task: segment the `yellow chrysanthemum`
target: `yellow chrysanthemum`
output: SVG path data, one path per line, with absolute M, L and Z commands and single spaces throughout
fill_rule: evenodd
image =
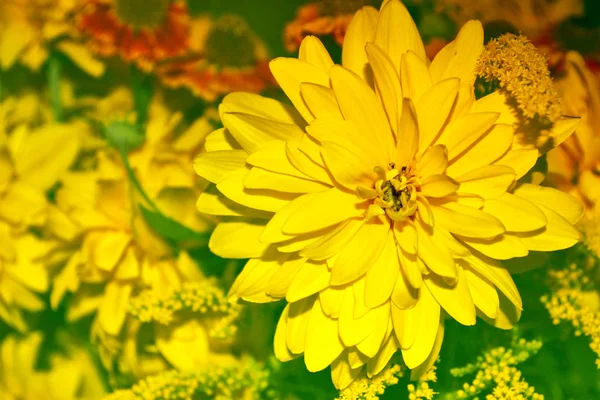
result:
M 549 181 L 560 189 L 570 193 L 582 200 L 588 213 L 591 214 L 600 197 L 600 81 L 586 65 L 584 59 L 577 53 L 571 52 L 566 54 L 565 73 L 557 79 L 556 84 L 558 89 L 561 94 L 564 112 L 571 115 L 580 115 L 582 120 L 575 134 L 566 141 L 559 147 L 548 154 Z
M 44 308 L 44 302 L 36 295 L 47 291 L 49 286 L 48 272 L 43 261 L 54 245 L 30 232 L 32 228 L 40 228 L 46 221 L 49 205 L 46 194 L 65 173 L 73 163 L 79 151 L 82 134 L 85 130 L 77 123 L 66 124 L 48 123 L 45 118 L 49 115 L 37 96 L 27 95 L 21 98 L 8 98 L 0 104 L 0 318 L 19 330 L 25 330 L 27 325 L 21 310 L 38 311 Z
M 36 71 L 43 65 L 52 50 L 63 53 L 84 70 L 92 76 L 100 76 L 104 71 L 104 65 L 94 58 L 88 48 L 80 43 L 74 23 L 74 14 L 83 2 L 71 0 L 3 0 L 0 6 L 0 68 L 7 69 L 19 62 Z
M 56 193 L 56 206 L 52 207 L 46 228 L 61 241 L 64 266 L 55 277 L 50 303 L 55 309 L 68 291 L 75 294 L 69 303 L 67 317 L 71 321 L 98 311 L 98 322 L 107 334 L 115 335 L 119 333 L 126 315 L 128 300 L 139 290 L 145 288 L 164 290 L 179 284 L 194 271 L 182 270 L 173 258 L 172 248 L 147 224 L 139 206 L 150 207 L 131 184 L 117 151 L 110 149 L 96 151 L 90 163 L 93 168 L 71 172 L 62 179 L 61 186 Z M 151 109 L 143 145 L 128 154 L 130 163 L 144 190 L 162 213 L 191 229 L 201 232 L 209 228 L 209 222 L 195 211 L 195 201 L 205 184 L 195 176 L 191 167 L 191 158 L 203 137 L 204 126 L 201 122 L 188 127 L 181 125 L 182 115 L 171 113 L 161 104 L 154 104 Z M 120 103 L 125 100 L 117 95 L 113 100 Z
M 494 93 L 476 101 L 474 96 L 475 66 L 484 46 L 481 23 L 471 20 L 430 64 L 418 32 L 405 6 L 399 0 L 387 0 L 379 12 L 369 6 L 359 11 L 350 25 L 343 47 L 343 66 L 335 65 L 319 40 L 310 36 L 303 41 L 298 59 L 279 58 L 271 62 L 271 71 L 294 107 L 255 95 L 236 93 L 225 98 L 219 109 L 225 127 L 207 136 L 206 151 L 195 160 L 196 172 L 215 183 L 220 195 L 202 194 L 197 205 L 202 212 L 246 218 L 220 223 L 211 237 L 210 249 L 222 257 L 251 258 L 229 292 L 231 296 L 254 302 L 267 302 L 285 298 L 288 303 L 280 319 L 275 336 L 275 354 L 283 361 L 302 355 L 309 371 L 319 371 L 331 365 L 334 384 L 343 389 L 364 372 L 370 377 L 379 373 L 398 349 L 416 377 L 428 370 L 440 351 L 446 314 L 465 325 L 474 325 L 477 314 L 497 327 L 508 329 L 519 319 L 523 302 L 509 272 L 499 261 L 528 255 L 529 251 L 549 251 L 570 247 L 580 239 L 574 225 L 583 215 L 579 201 L 554 189 L 517 183 L 538 159 L 538 149 L 524 148 L 515 140 L 512 111 L 501 94 Z M 576 127 L 569 124 L 565 135 Z
M 106 394 L 101 374 L 91 357 L 77 339 L 61 331 L 56 336 L 60 351 L 53 350 L 48 358 L 49 367 L 43 370 L 38 368 L 38 360 L 40 356 L 43 337 L 42 332 L 35 332 L 23 337 L 14 334 L 6 336 L 0 343 L 0 397 L 4 400 L 62 400 L 66 399 L 79 400 L 100 399 Z

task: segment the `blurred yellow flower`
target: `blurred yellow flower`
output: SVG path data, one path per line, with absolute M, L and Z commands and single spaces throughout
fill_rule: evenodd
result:
M 269 57 L 264 43 L 254 32 L 245 20 L 237 15 L 225 14 L 216 19 L 207 15 L 200 15 L 193 18 L 191 23 L 189 52 L 186 57 L 166 63 L 159 68 L 158 72 L 161 79 L 168 87 L 184 87 L 190 89 L 195 95 L 207 101 L 213 101 L 218 97 L 233 91 L 259 92 L 274 83 L 268 67 Z
M 537 161 L 538 148 L 524 148 L 516 141 L 513 110 L 498 92 L 474 100 L 475 65 L 484 48 L 482 24 L 472 20 L 429 64 L 419 33 L 405 6 L 399 0 L 387 0 L 379 12 L 370 6 L 359 10 L 348 29 L 342 53 L 343 66 L 334 65 L 323 45 L 316 37 L 307 37 L 301 45 L 299 59 L 280 58 L 271 62 L 271 71 L 294 107 L 252 94 L 236 93 L 227 96 L 219 108 L 224 127 L 207 136 L 206 149 L 195 161 L 196 172 L 215 184 L 220 194 L 205 192 L 199 197 L 198 209 L 211 214 L 246 217 L 217 225 L 208 246 L 220 257 L 251 258 L 229 291 L 232 297 L 254 302 L 269 302 L 285 298 L 288 303 L 275 332 L 275 354 L 283 362 L 302 355 L 309 372 L 331 367 L 333 381 L 340 390 L 365 373 L 370 377 L 379 374 L 398 349 L 415 377 L 425 373 L 436 359 L 442 342 L 446 314 L 464 325 L 474 325 L 477 315 L 499 328 L 509 329 L 519 319 L 523 303 L 511 276 L 499 261 L 528 255 L 529 251 L 551 251 L 570 247 L 579 241 L 579 232 L 572 226 L 583 216 L 579 201 L 557 190 L 518 182 Z M 572 123 L 560 128 L 567 137 L 576 127 Z
M 561 95 L 564 114 L 581 116 L 581 123 L 574 134 L 559 147 L 548 154 L 548 178 L 551 183 L 562 190 L 572 194 L 582 200 L 589 215 L 600 198 L 600 83 L 597 76 L 587 67 L 581 55 L 570 51 L 566 56 L 564 74 L 556 79 L 556 85 Z
M 51 208 L 47 227 L 61 242 L 64 264 L 54 280 L 51 298 L 51 306 L 56 309 L 67 292 L 75 293 L 68 303 L 67 318 L 71 321 L 96 312 L 99 325 L 107 334 L 118 335 L 126 316 L 129 299 L 141 289 L 150 288 L 161 291 L 176 287 L 190 275 L 191 271 L 181 269 L 173 258 L 173 249 L 146 223 L 139 206 L 150 207 L 131 183 L 117 151 L 110 149 L 99 149 L 89 163 L 92 168 L 70 172 L 64 177 L 56 194 L 56 206 Z M 190 228 L 200 232 L 207 230 L 211 224 L 195 211 L 195 199 L 206 185 L 194 175 L 191 165 L 192 154 L 200 148 L 206 126 L 202 120 L 188 127 L 183 126 L 181 114 L 169 112 L 163 105 L 156 103 L 151 108 L 144 141 L 141 147 L 129 153 L 130 163 L 144 190 L 163 213 Z M 127 94 L 119 92 L 111 99 L 118 104 L 127 103 Z M 103 109 L 110 109 L 109 104 L 102 104 Z
M 104 71 L 104 65 L 94 58 L 88 48 L 81 44 L 74 23 L 74 14 L 83 2 L 79 0 L 3 0 L 0 6 L 0 67 L 6 70 L 18 62 L 37 72 L 53 50 L 63 53 L 81 68 L 89 74 L 96 77 L 102 75 Z
M 52 348 L 49 360 L 49 368 L 45 370 L 39 370 L 37 364 L 42 348 L 43 334 L 39 332 L 34 332 L 23 337 L 13 334 L 6 336 L 0 343 L 0 397 L 4 400 L 81 400 L 100 399 L 106 393 L 100 372 L 89 355 L 76 339 L 62 332 L 56 334 L 60 351 Z

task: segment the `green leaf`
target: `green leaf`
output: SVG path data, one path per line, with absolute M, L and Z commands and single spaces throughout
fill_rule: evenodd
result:
M 110 145 L 116 148 L 122 152 L 126 153 L 140 146 L 144 141 L 144 136 L 137 127 L 126 121 L 112 121 L 106 125 L 104 131 L 106 139 Z
M 140 205 L 140 209 L 144 218 L 150 227 L 158 234 L 169 241 L 174 243 L 191 242 L 207 242 L 209 234 L 195 231 L 185 226 L 173 219 L 157 211 L 153 211 Z

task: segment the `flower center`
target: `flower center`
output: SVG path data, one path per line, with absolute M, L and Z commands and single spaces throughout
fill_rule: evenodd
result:
M 414 168 L 414 164 L 411 164 L 397 168 L 393 162 L 388 165 L 388 171 L 385 171 L 381 168 L 376 168 L 376 172 L 380 178 L 375 184 L 375 191 L 377 195 L 373 203 L 382 208 L 391 220 L 397 221 L 401 221 L 415 213 L 417 208 L 417 194 L 419 181 L 415 174 Z
M 143 28 L 152 28 L 161 25 L 166 19 L 171 1 L 169 0 L 116 0 L 116 14 L 121 21 L 132 26 L 136 29 Z
M 212 64 L 222 67 L 241 67 L 254 65 L 256 62 L 256 43 L 252 32 L 246 21 L 241 18 L 234 15 L 226 15 L 219 18 L 215 23 L 205 42 L 205 58 Z

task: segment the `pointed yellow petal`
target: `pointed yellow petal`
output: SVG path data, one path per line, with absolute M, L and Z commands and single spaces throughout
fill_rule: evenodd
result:
M 459 187 L 459 184 L 451 178 L 446 175 L 442 174 L 436 175 L 431 175 L 425 178 L 422 182 L 421 189 L 421 193 L 423 196 L 435 198 L 440 198 L 448 196 L 456 192 Z
M 529 250 L 540 251 L 552 251 L 564 249 L 571 247 L 580 241 L 580 233 L 569 221 L 553 210 L 541 204 L 536 205 L 544 214 L 548 222 L 544 229 L 539 231 L 519 233 L 514 233 Z
M 331 88 L 311 83 L 301 83 L 301 94 L 307 106 L 313 115 L 317 118 L 331 117 L 334 118 L 343 119 L 343 117 L 340 110 L 334 93 Z
M 308 193 L 321 192 L 330 188 L 330 186 L 311 179 L 305 179 L 283 174 L 272 172 L 258 167 L 254 167 L 249 172 L 243 182 L 245 188 L 250 189 L 255 189 L 274 190 L 289 193 Z
M 344 296 L 345 291 L 345 287 L 337 288 L 332 287 L 328 287 L 328 288 L 320 292 L 319 296 L 323 310 L 327 315 L 335 319 L 339 318 L 341 308 Z
M 369 358 L 374 358 L 378 353 L 383 345 L 383 341 L 386 335 L 390 321 L 390 303 L 384 303 L 384 304 L 370 311 L 375 314 L 375 322 L 373 328 L 373 332 L 364 340 L 356 346 L 360 352 Z
M 419 222 L 416 226 L 416 228 L 418 239 L 418 256 L 426 264 L 428 268 L 439 276 L 455 279 L 457 272 L 455 262 L 448 248 L 442 243 L 438 243 L 433 240 L 430 231 L 431 231 L 419 218 Z
M 392 303 L 397 307 L 401 309 L 407 309 L 412 308 L 416 304 L 418 295 L 417 289 L 413 288 L 407 281 L 407 280 L 401 272 L 397 277 L 393 289 L 391 296 Z M 388 279 L 392 279 L 391 275 Z
M 521 317 L 522 309 L 516 306 L 511 302 L 503 295 L 499 293 L 499 306 L 497 316 L 496 318 L 492 320 L 484 316 L 483 319 L 488 323 L 495 327 L 500 329 L 509 330 L 513 329 Z
M 343 247 L 347 244 L 356 233 L 363 226 L 363 221 L 358 219 L 353 219 L 340 224 L 330 233 L 324 236 L 318 241 L 308 246 L 300 252 L 302 256 L 317 260 L 327 259 L 339 253 Z
M 265 292 L 270 296 L 276 298 L 284 298 L 293 280 L 306 261 L 306 259 L 301 257 L 293 257 L 285 261 L 284 261 L 277 271 L 273 275 L 270 279 Z
M 447 121 L 458 94 L 460 84 L 460 80 L 456 78 L 450 78 L 441 81 L 435 84 L 420 97 L 415 103 L 419 124 L 419 153 L 422 154 L 432 143 L 440 133 L 443 126 Z
M 299 171 L 313 179 L 327 184 L 333 186 L 333 181 L 329 175 L 328 171 L 325 168 L 320 153 L 318 156 L 318 161 L 308 153 L 306 151 L 306 140 L 301 139 L 300 141 L 288 141 L 286 144 L 286 155 L 292 165 Z
M 368 308 L 374 308 L 382 304 L 389 299 L 391 295 L 400 270 L 400 264 L 398 258 L 394 236 L 390 230 L 387 237 L 386 243 L 378 259 L 368 271 L 365 280 L 365 303 Z
M 491 199 L 496 198 L 507 192 L 508 188 L 512 185 L 516 178 L 516 175 L 510 167 L 499 165 L 489 165 L 466 173 L 459 176 L 455 179 L 460 185 L 457 193 L 470 194 L 474 194 L 485 199 Z
M 206 191 L 201 193 L 196 204 L 198 210 L 202 213 L 210 215 L 231 216 L 242 216 L 269 219 L 272 215 L 271 213 L 246 207 L 232 201 L 220 193 L 215 193 L 211 191 Z
M 238 113 L 247 114 L 286 124 L 292 124 L 301 125 L 305 122 L 299 114 L 293 107 L 270 98 L 264 97 L 254 93 L 234 92 L 225 96 L 219 107 L 219 112 L 221 119 L 225 113 Z
M 434 343 L 430 354 L 426 360 L 421 364 L 417 367 L 411 370 L 410 380 L 412 381 L 423 380 L 425 376 L 429 373 L 436 362 L 437 362 L 443 341 L 445 329 L 444 322 L 445 321 L 441 320 L 438 329 Z
M 389 232 L 389 225 L 378 222 L 365 223 L 352 239 L 350 240 L 340 253 L 332 268 L 331 285 L 337 286 L 349 283 L 367 272 L 379 257 L 386 243 Z
M 529 252 L 527 248 L 517 237 L 508 234 L 504 234 L 492 239 L 461 238 L 462 241 L 483 254 L 497 260 L 506 260 L 517 257 L 523 257 L 527 256 Z
M 338 330 L 338 321 L 331 318 L 324 314 L 321 307 L 318 297 L 311 310 L 306 333 L 305 362 L 307 369 L 311 372 L 316 372 L 322 370 L 331 364 L 340 354 L 344 350 L 344 346 L 339 337 Z
M 206 136 L 204 145 L 206 152 L 210 152 L 222 150 L 240 150 L 241 148 L 229 131 L 225 128 L 221 128 L 210 133 Z
M 458 266 L 458 274 L 455 286 L 449 285 L 441 279 L 432 274 L 425 277 L 424 282 L 427 287 L 435 299 L 444 309 L 450 316 L 463 325 L 470 326 L 475 324 L 476 320 L 476 314 L 475 307 L 469 289 L 468 282 L 462 267 Z
M 349 194 L 334 188 L 324 192 L 309 194 L 310 200 L 300 209 L 292 213 L 283 227 L 283 232 L 289 234 L 300 234 L 318 230 L 341 222 L 351 218 L 360 216 L 365 212 L 357 208 L 358 200 L 355 195 Z
M 392 0 L 384 3 L 380 11 L 375 34 L 375 43 L 385 51 L 393 62 L 397 71 L 399 71 L 402 54 L 409 50 L 413 51 L 421 60 L 426 60 L 425 49 L 416 25 L 405 6 L 399 0 Z
M 506 192 L 498 198 L 486 200 L 482 210 L 500 220 L 508 232 L 524 232 L 533 231 L 544 227 L 547 223 L 547 219 L 541 210 L 532 203 L 524 199 Z
M 331 83 L 344 118 L 354 123 L 363 137 L 367 140 L 372 141 L 387 162 L 384 162 L 385 165 L 392 160 L 394 144 L 392 132 L 384 110 L 376 94 L 365 82 L 352 72 L 340 66 L 335 66 L 330 70 Z
M 413 289 L 419 289 L 422 285 L 423 281 L 422 277 L 423 271 L 421 270 L 427 270 L 423 263 L 415 253 L 415 255 L 404 253 L 402 250 L 397 253 L 401 262 L 402 271 L 402 275 L 410 285 Z
M 278 140 L 286 141 L 301 138 L 304 133 L 298 125 L 280 122 L 254 115 L 241 113 L 224 113 L 222 116 L 222 121 L 235 138 L 248 153 L 252 153 L 259 150 L 265 145 L 273 141 Z
M 316 303 L 314 296 L 289 304 L 288 324 L 286 331 L 286 343 L 289 350 L 295 354 L 300 354 L 304 352 L 307 338 L 307 329 L 310 317 L 311 311 Z
M 370 359 L 367 364 L 367 376 L 370 378 L 380 373 L 388 364 L 391 358 L 396 352 L 398 349 L 398 343 L 396 338 L 394 335 L 390 335 L 387 339 L 383 345 L 381 349 L 377 354 L 375 358 Z
M 483 211 L 467 206 L 451 202 L 440 206 L 432 205 L 432 210 L 435 217 L 436 224 L 440 225 L 449 231 L 456 234 L 468 237 L 483 238 L 492 238 L 505 232 L 505 228 L 501 222 L 493 216 Z
M 286 143 L 282 141 L 273 141 L 252 154 L 247 156 L 246 161 L 248 164 L 265 169 L 269 171 L 293 176 L 306 179 L 310 177 L 300 171 L 291 163 L 286 154 Z M 197 157 L 200 158 L 204 153 Z
M 261 257 L 267 249 L 268 245 L 260 242 L 259 238 L 264 228 L 264 225 L 252 224 L 244 222 L 228 222 L 226 223 L 220 223 L 214 230 L 209 242 L 209 247 L 213 253 L 225 258 L 244 258 Z
M 101 303 L 98 309 L 98 321 L 105 332 L 112 335 L 118 335 L 127 314 L 128 305 L 132 290 L 132 285 L 127 283 L 122 283 L 115 281 L 111 281 L 106 287 L 104 291 L 104 295 Z
M 322 42 L 315 36 L 310 35 L 304 38 L 300 46 L 298 58 L 302 61 L 307 62 L 319 68 L 328 74 L 330 68 L 334 65 L 334 64 L 330 56 Z
M 505 154 L 493 163 L 494 165 L 507 166 L 514 170 L 517 180 L 526 175 L 535 165 L 538 159 L 539 154 L 537 149 L 520 148 L 522 149 L 511 149 Z
M 365 45 L 369 42 L 373 42 L 378 15 L 378 11 L 370 6 L 366 6 L 357 11 L 347 29 L 342 52 L 342 65 L 355 73 L 372 86 L 372 72 L 370 68 L 365 50 Z
M 368 43 L 366 47 L 367 55 L 373 72 L 378 93 L 387 115 L 389 123 L 394 133 L 397 134 L 399 115 L 399 107 L 398 102 L 402 97 L 402 92 L 398 75 L 398 69 L 394 67 L 393 63 L 384 51 L 374 43 Z
M 421 313 L 423 303 L 418 300 L 414 307 L 409 309 L 399 309 L 393 302 L 391 305 L 391 316 L 395 335 L 402 349 L 407 349 L 411 347 L 419 333 L 418 331 L 420 318 L 427 317 Z
M 514 195 L 525 199 L 535 204 L 545 206 L 553 210 L 559 214 L 572 224 L 576 224 L 583 216 L 583 210 L 581 202 L 577 199 L 570 195 L 553 188 L 527 184 L 521 184 L 513 191 Z
M 440 307 L 425 285 L 420 291 L 421 295 L 418 302 L 423 302 L 420 306 L 420 315 L 418 321 L 417 334 L 412 345 L 407 349 L 403 348 L 402 352 L 403 358 L 407 366 L 412 369 L 415 368 L 424 362 L 432 352 L 440 323 Z M 414 308 L 408 311 L 414 310 Z
M 329 87 L 329 77 L 327 73 L 318 67 L 307 62 L 291 58 L 276 58 L 270 62 L 270 69 L 277 82 L 303 118 L 308 121 L 312 120 L 314 116 L 307 108 L 301 96 L 300 88 L 302 83 L 307 82 Z
M 492 319 L 496 318 L 498 314 L 499 304 L 499 299 L 498 294 L 493 284 L 487 279 L 475 271 L 468 268 L 463 269 L 468 282 L 470 292 L 475 305 L 483 314 Z
M 234 171 L 245 167 L 246 161 L 248 154 L 243 150 L 221 150 L 223 151 L 202 152 L 194 161 L 194 169 L 197 174 L 213 183 L 217 183 L 224 179 L 228 174 Z
M 346 347 L 351 347 L 356 345 L 359 343 L 372 333 L 374 328 L 376 314 L 372 310 L 359 318 L 354 318 L 354 296 L 352 288 L 348 287 L 345 291 L 344 298 L 341 308 L 339 318 L 339 336 Z
M 408 51 L 402 55 L 401 65 L 400 69 L 403 94 L 404 98 L 410 98 L 415 102 L 419 100 L 423 94 L 429 90 L 433 83 L 427 66 L 424 60 L 417 55 L 413 51 Z
M 430 69 L 434 82 L 450 77 L 458 77 L 463 81 L 472 85 L 475 81 L 475 66 L 478 58 L 483 50 L 483 29 L 480 22 L 472 20 L 466 23 L 459 32 L 456 39 L 441 50 L 434 59 L 431 64 Z
M 481 138 L 450 163 L 447 169 L 447 174 L 454 178 L 481 167 L 490 165 L 501 157 L 508 151 L 511 146 L 513 138 L 514 130 L 512 126 L 503 124 L 496 124 Z
M 105 68 L 104 64 L 95 58 L 94 57 L 89 47 L 83 45 L 73 41 L 61 40 L 56 45 L 56 47 L 78 66 L 87 73 L 93 77 L 98 78 L 103 75 Z
M 489 113 L 472 113 L 466 114 L 450 122 L 444 129 L 440 136 L 435 143 L 445 145 L 448 150 L 448 160 L 453 160 L 485 134 L 499 117 L 500 113 L 487 112 Z
M 522 301 L 518 290 L 509 272 L 497 262 L 484 256 L 472 256 L 465 259 L 469 266 L 471 268 L 484 277 L 492 282 L 517 308 L 522 309 Z
M 325 263 L 323 262 L 314 262 L 309 260 L 309 261 L 305 263 L 293 279 L 286 295 L 286 300 L 291 303 L 312 295 L 324 289 L 328 286 L 331 275 Z
M 571 135 L 576 129 L 580 123 L 581 119 L 576 117 L 563 117 L 554 123 L 552 128 L 550 131 L 550 136 L 552 139 L 552 144 L 554 148 L 559 145 Z
M 295 358 L 295 354 L 291 353 L 287 346 L 286 341 L 286 333 L 288 322 L 288 316 L 290 305 L 288 304 L 284 309 L 279 319 L 276 329 L 274 337 L 274 353 L 276 357 L 279 361 L 284 362 L 289 361 Z
M 360 369 L 352 369 L 348 360 L 347 350 L 345 351 L 332 363 L 331 368 L 331 374 L 333 383 L 337 390 L 343 390 L 353 382 L 358 376 Z
M 400 114 L 400 118 L 397 137 L 397 164 L 400 166 L 408 165 L 414 158 L 417 152 L 419 143 L 419 129 L 417 115 L 414 105 L 411 99 L 404 98 L 402 102 L 402 110 Z
M 424 178 L 433 175 L 443 174 L 446 170 L 448 163 L 446 146 L 440 145 L 435 145 L 435 146 L 428 148 L 417 162 L 417 170 L 420 177 Z
M 394 225 L 394 234 L 397 242 L 401 249 L 407 253 L 412 254 L 416 254 L 418 246 L 417 237 L 414 224 L 410 221 L 406 221 L 401 223 L 397 221 Z

